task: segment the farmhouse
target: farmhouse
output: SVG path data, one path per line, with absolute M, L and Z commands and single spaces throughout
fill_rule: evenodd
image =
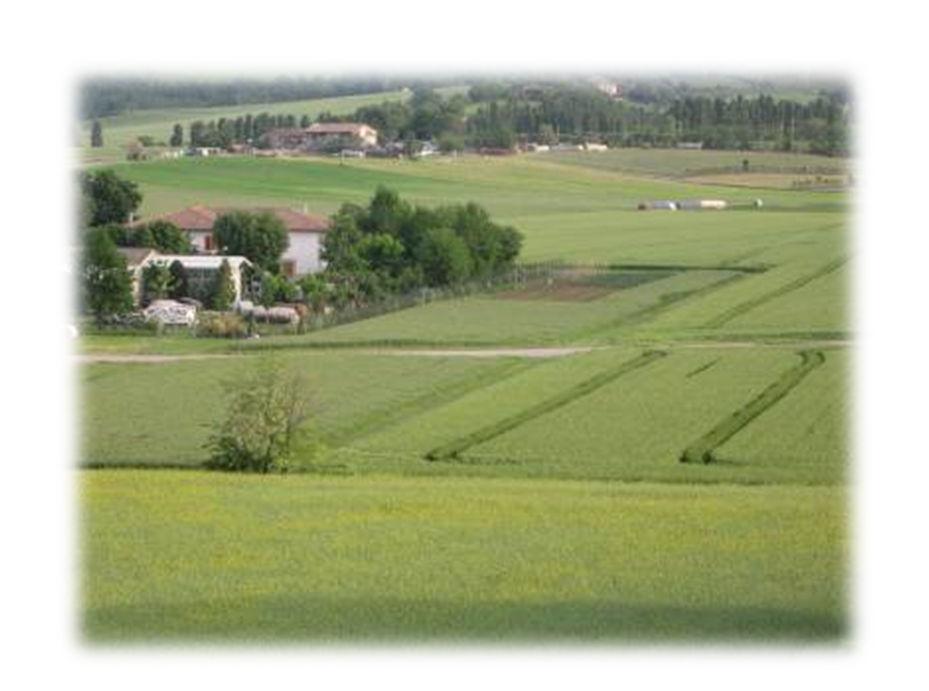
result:
M 316 123 L 307 128 L 290 127 L 272 129 L 265 133 L 262 138 L 265 144 L 272 149 L 295 151 L 314 151 L 331 144 L 342 144 L 347 149 L 362 149 L 377 146 L 377 131 L 364 123 L 348 123 Z
M 228 262 L 232 271 L 232 277 L 235 290 L 234 305 L 238 305 L 242 298 L 243 287 L 242 276 L 242 267 L 252 265 L 247 258 L 239 256 L 201 255 L 164 255 L 151 248 L 117 248 L 126 259 L 127 267 L 132 277 L 132 291 L 135 304 L 141 303 L 142 274 L 145 267 L 154 264 L 169 266 L 177 260 L 187 271 L 191 295 L 205 297 L 210 294 L 215 275 L 224 260 Z
M 377 130 L 363 123 L 314 123 L 306 130 L 311 144 L 320 145 L 333 140 L 344 139 L 357 142 L 361 147 L 372 147 L 377 145 Z
M 158 219 L 173 223 L 186 232 L 197 252 L 203 254 L 214 254 L 220 249 L 214 246 L 212 229 L 217 218 L 224 213 L 240 210 L 254 212 L 270 212 L 282 221 L 288 234 L 289 244 L 281 258 L 283 273 L 288 276 L 297 276 L 322 270 L 324 264 L 320 256 L 323 235 L 329 230 L 330 221 L 324 216 L 295 211 L 287 208 L 261 208 L 239 209 L 224 207 L 210 207 L 195 205 L 179 211 L 159 216 Z M 143 222 L 138 220 L 134 225 Z

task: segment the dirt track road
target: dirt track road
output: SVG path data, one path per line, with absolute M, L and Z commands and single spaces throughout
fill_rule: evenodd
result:
M 379 355 L 427 357 L 453 357 L 486 358 L 514 357 L 536 359 L 562 357 L 620 346 L 615 346 L 537 347 L 514 348 L 470 348 L 448 349 L 361 348 L 339 349 L 348 352 Z M 655 348 L 668 349 L 791 348 L 806 348 L 851 347 L 852 340 L 803 340 L 786 342 L 740 341 L 725 341 L 671 342 L 650 345 Z M 238 353 L 165 355 L 147 354 L 82 354 L 74 357 L 80 364 L 101 363 L 135 363 L 158 364 L 185 361 L 237 357 Z M 648 344 L 633 344 L 647 349 Z M 253 353 L 268 352 L 256 349 Z M 330 352 L 337 349 L 318 349 Z
M 578 353 L 591 352 L 595 347 L 561 347 L 541 348 L 534 348 L 449 349 L 338 349 L 350 352 L 380 355 L 408 356 L 455 357 L 490 358 L 503 357 L 544 358 L 562 357 Z M 236 357 L 236 354 L 153 355 L 139 354 L 83 354 L 76 356 L 77 361 L 82 364 L 99 363 L 139 363 L 158 364 L 184 361 Z M 254 350 L 255 353 L 268 351 Z

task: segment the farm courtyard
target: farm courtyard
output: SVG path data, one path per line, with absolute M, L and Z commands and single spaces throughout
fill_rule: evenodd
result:
M 709 174 L 720 165 L 713 152 L 633 151 L 586 154 L 350 161 L 224 158 L 115 165 L 119 174 L 140 184 L 150 216 L 196 203 L 303 206 L 327 214 L 385 184 L 417 204 L 477 201 L 526 235 L 521 260 L 562 266 L 552 277 L 503 290 L 434 302 L 304 334 L 241 341 L 173 336 L 85 335 L 79 342 L 82 627 L 88 640 L 110 643 L 149 641 L 560 640 L 785 641 L 842 639 L 849 629 L 848 418 L 850 362 L 848 192 L 773 185 L 763 172 L 785 169 L 784 154 L 752 154 L 752 178 L 734 181 Z M 203 470 L 210 427 L 224 414 L 222 383 L 246 375 L 264 357 L 304 372 L 312 388 L 314 453 L 299 473 L 245 477 Z M 639 200 L 669 198 L 728 199 L 726 211 L 636 211 Z

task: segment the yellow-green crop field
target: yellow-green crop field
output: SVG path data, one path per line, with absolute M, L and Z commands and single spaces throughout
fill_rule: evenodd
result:
M 556 282 L 433 302 L 323 330 L 242 342 L 174 336 L 88 336 L 81 339 L 81 393 L 82 619 L 86 638 L 100 643 L 157 640 L 236 641 L 456 640 L 693 641 L 839 640 L 847 635 L 849 563 L 848 506 L 851 312 L 847 297 L 854 264 L 849 236 L 849 193 L 695 185 L 692 175 L 741 164 L 728 153 L 650 151 L 500 158 L 466 156 L 409 162 L 226 158 L 119 164 L 118 173 L 140 183 L 147 216 L 191 204 L 290 205 L 328 214 L 344 202 L 364 202 L 381 183 L 422 205 L 474 201 L 525 233 L 523 260 L 585 266 L 597 272 L 582 300 Z M 278 476 L 232 476 L 203 469 L 210 426 L 224 414 L 223 381 L 245 376 L 263 358 L 277 358 L 306 375 L 313 395 L 312 444 L 300 448 L 291 473 Z M 733 208 L 717 212 L 639 212 L 639 200 L 725 198 Z M 751 171 L 848 167 L 830 158 L 751 155 Z M 526 357 L 539 346 L 565 348 L 557 357 Z

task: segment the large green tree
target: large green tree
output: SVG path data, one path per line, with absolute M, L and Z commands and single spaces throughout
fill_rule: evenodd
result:
M 129 221 L 131 214 L 137 210 L 142 200 L 142 195 L 136 183 L 120 178 L 113 170 L 104 170 L 83 172 L 81 179 L 81 187 L 85 214 L 91 226 L 98 226 L 115 223 L 120 224 Z
M 275 274 L 280 271 L 280 257 L 288 247 L 289 239 L 285 226 L 279 218 L 268 212 L 253 213 L 244 211 L 234 211 L 221 215 L 216 219 L 213 230 L 215 245 L 224 254 L 245 256 L 258 267 Z
M 467 245 L 454 231 L 448 228 L 437 228 L 428 230 L 417 250 L 417 257 L 422 268 L 426 282 L 432 286 L 439 286 L 455 284 L 465 280 L 470 275 L 472 263 Z
M 133 306 L 132 283 L 131 277 L 127 269 L 125 258 L 120 254 L 107 231 L 101 228 L 91 228 L 84 234 L 81 263 L 82 298 L 84 309 L 93 314 L 99 325 L 108 317 L 123 314 L 131 310 Z

